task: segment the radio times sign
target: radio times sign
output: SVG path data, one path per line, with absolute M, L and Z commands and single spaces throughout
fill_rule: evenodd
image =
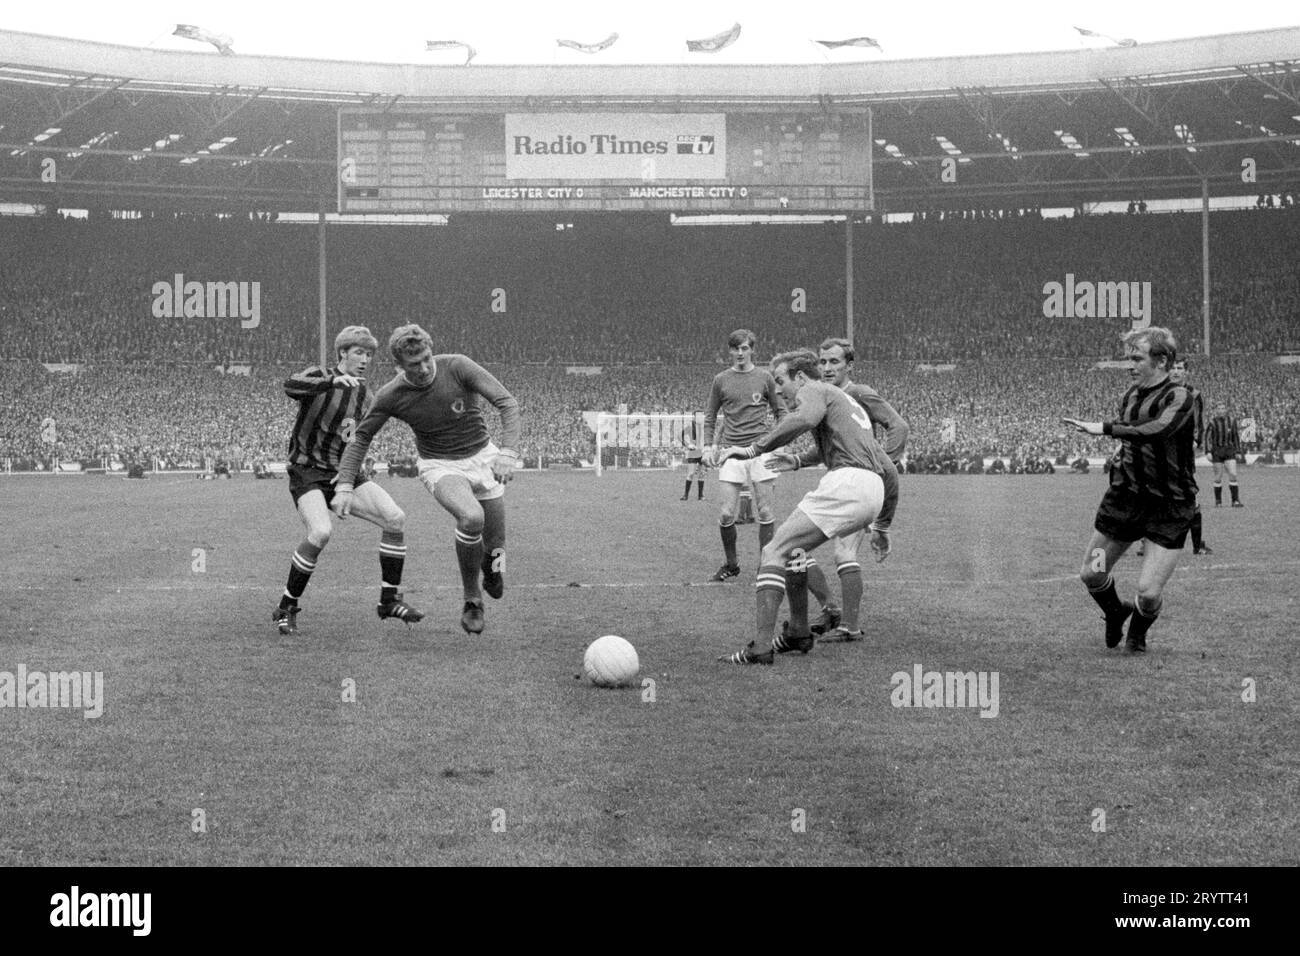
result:
M 722 180 L 726 178 L 726 114 L 695 114 L 552 113 L 552 114 L 505 114 L 506 180 L 557 180 L 598 181 L 621 180 Z

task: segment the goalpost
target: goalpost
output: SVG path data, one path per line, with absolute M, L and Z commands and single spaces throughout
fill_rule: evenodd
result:
M 595 421 L 596 443 L 595 474 L 603 475 L 606 452 L 613 452 L 610 467 L 617 468 L 620 452 L 630 461 L 637 456 L 654 458 L 684 456 L 690 445 L 703 443 L 703 412 L 680 414 L 619 414 L 599 412 Z M 634 467 L 656 467 L 652 463 Z

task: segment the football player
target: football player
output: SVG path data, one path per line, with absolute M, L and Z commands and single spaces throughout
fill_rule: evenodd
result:
M 780 447 L 811 429 L 817 450 L 802 454 L 778 453 L 769 455 L 769 466 L 779 473 L 823 462 L 827 469 L 816 489 L 806 494 L 763 549 L 757 583 L 756 637 L 744 649 L 719 659 L 734 664 L 773 664 L 774 653 L 798 650 L 806 654 L 816 640 L 808 628 L 806 554 L 824 542 L 870 528 L 870 544 L 880 562 L 890 553 L 888 530 L 896 507 L 898 491 L 897 473 L 874 437 L 870 415 L 840 388 L 823 381 L 816 352 L 806 349 L 777 355 L 770 363 L 773 378 L 787 406 L 798 403 L 773 429 L 746 447 L 730 446 L 721 453 L 721 461 L 750 460 Z M 772 641 L 779 605 L 789 595 L 791 625 L 789 633 Z
M 368 395 L 363 377 L 378 343 L 365 326 L 349 326 L 340 331 L 334 343 L 336 366 L 329 370 L 313 365 L 284 382 L 284 393 L 300 405 L 289 441 L 289 490 L 306 530 L 306 538 L 295 548 L 285 590 L 273 617 L 278 633 L 285 635 L 296 633 L 300 599 L 332 532 L 329 506 L 336 492 L 335 482 L 344 450 L 353 439 L 357 422 L 363 417 Z M 362 477 L 352 493 L 352 512 L 380 527 L 381 596 L 376 612 L 381 619 L 392 618 L 411 623 L 421 621 L 423 614 L 404 601 L 399 589 L 406 552 L 404 533 L 405 514 L 381 486 Z
M 504 593 L 505 543 L 504 485 L 510 481 L 519 459 L 517 452 L 521 426 L 518 402 L 493 375 L 463 354 L 434 354 L 432 338 L 419 325 L 411 324 L 394 329 L 388 345 L 399 368 L 397 376 L 379 390 L 372 408 L 359 425 L 340 465 L 332 509 L 342 517 L 350 513 L 361 487 L 353 481 L 373 437 L 390 417 L 406 422 L 414 433 L 418 454 L 418 474 L 428 491 L 455 520 L 455 549 L 465 597 L 460 624 L 467 633 L 478 634 L 484 630 L 483 592 L 498 600 Z M 490 441 L 480 399 L 494 405 L 501 416 L 504 447 L 500 448 Z

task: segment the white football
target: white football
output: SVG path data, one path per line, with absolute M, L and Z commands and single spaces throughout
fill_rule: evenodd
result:
M 630 642 L 616 635 L 606 635 L 593 642 L 586 650 L 583 665 L 585 674 L 593 684 L 603 687 L 617 687 L 632 684 L 639 672 L 639 660 L 636 650 Z

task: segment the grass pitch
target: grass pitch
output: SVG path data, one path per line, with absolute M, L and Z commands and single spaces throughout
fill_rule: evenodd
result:
M 741 527 L 741 579 L 705 584 L 721 561 L 714 500 L 681 502 L 678 473 L 522 474 L 509 490 L 507 596 L 488 605 L 485 635 L 463 635 L 450 520 L 415 480 L 384 480 L 409 517 L 405 594 L 429 616 L 414 627 L 376 619 L 378 530 L 354 518 L 339 524 L 305 595 L 298 635 L 281 639 L 269 621 L 302 530 L 283 482 L 48 477 L 0 479 L 10 545 L 0 556 L 0 671 L 102 671 L 105 713 L 96 720 L 70 710 L 0 708 L 0 864 L 908 864 L 1294 865 L 1300 861 L 1295 786 L 1300 767 L 1296 600 L 1296 469 L 1247 469 L 1242 481 L 1245 510 L 1213 509 L 1207 471 L 1200 472 L 1209 557 L 1183 556 L 1144 658 L 1104 649 L 1099 614 L 1076 577 L 1104 476 L 905 477 L 892 558 L 878 566 L 864 547 L 866 642 L 782 657 L 771 669 L 714 663 L 751 637 L 757 529 Z M 891 675 L 923 670 L 998 672 L 999 713 L 892 706 Z M 577 678 L 585 644 L 608 632 L 633 641 L 652 687 L 602 691 Z M 779 482 L 778 515 L 783 517 L 817 476 L 796 474 Z M 1131 597 L 1139 561 L 1128 556 L 1116 571 L 1122 595 Z

